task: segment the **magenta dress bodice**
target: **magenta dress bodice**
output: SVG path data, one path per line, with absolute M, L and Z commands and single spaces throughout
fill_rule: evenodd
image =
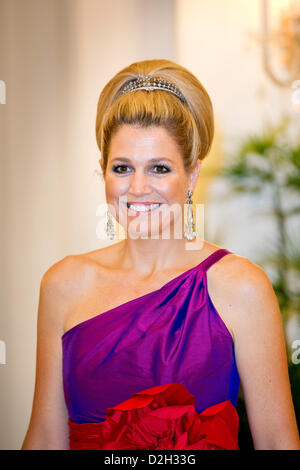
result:
M 134 299 L 83 322 L 66 331 L 62 338 L 63 368 L 63 383 L 65 399 L 70 419 L 76 423 L 101 422 L 105 420 L 107 407 L 112 407 L 128 399 L 133 393 L 158 385 L 179 382 L 196 398 L 196 409 L 199 413 L 207 407 L 228 400 L 236 407 L 240 380 L 235 359 L 234 343 L 231 334 L 216 310 L 209 295 L 207 285 L 207 269 L 231 251 L 220 248 L 199 264 L 168 282 L 159 289 Z

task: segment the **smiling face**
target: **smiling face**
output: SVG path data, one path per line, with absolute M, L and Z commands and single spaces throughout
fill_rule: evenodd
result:
M 156 126 L 157 127 L 140 128 L 129 125 L 122 125 L 111 138 L 107 165 L 105 173 L 105 186 L 107 203 L 114 206 L 116 217 L 119 223 L 125 227 L 136 226 L 137 222 L 141 223 L 138 233 L 149 236 L 150 221 L 152 228 L 156 213 L 155 231 L 161 234 L 163 221 L 167 219 L 165 211 L 172 205 L 178 209 L 177 215 L 181 212 L 186 199 L 188 189 L 193 190 L 196 183 L 200 166 L 199 160 L 192 172 L 186 173 L 181 153 L 175 141 L 165 128 Z M 170 225 L 172 228 L 176 215 L 173 211 L 169 211 L 170 217 Z M 128 208 L 126 202 L 134 206 Z M 157 213 L 161 213 L 160 218 Z

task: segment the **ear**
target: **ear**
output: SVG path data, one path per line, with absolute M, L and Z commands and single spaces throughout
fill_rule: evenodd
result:
M 102 172 L 103 172 L 103 164 L 102 159 L 99 159 L 98 161 Z
M 195 165 L 190 174 L 190 185 L 192 188 L 193 191 L 195 187 L 197 182 L 200 170 L 200 169 L 202 162 L 199 160 L 198 159 Z

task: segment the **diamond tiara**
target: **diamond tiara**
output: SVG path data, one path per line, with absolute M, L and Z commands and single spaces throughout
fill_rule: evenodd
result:
M 150 90 L 161 89 L 168 91 L 174 94 L 185 104 L 186 100 L 184 96 L 177 86 L 171 82 L 160 77 L 154 77 L 147 75 L 138 75 L 138 78 L 132 80 L 122 87 L 119 94 L 124 94 L 140 89 Z

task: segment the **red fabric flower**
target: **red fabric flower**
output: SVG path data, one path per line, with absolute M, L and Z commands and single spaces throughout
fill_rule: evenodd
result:
M 238 439 L 239 416 L 230 399 L 207 408 L 199 414 L 195 408 L 195 397 L 188 392 L 184 385 L 177 383 L 155 386 L 154 387 L 132 394 L 131 398 L 111 408 L 107 408 L 106 421 L 99 423 L 87 423 L 77 424 L 69 419 L 70 439 L 70 450 L 76 450 L 85 449 L 106 450 L 239 450 Z

